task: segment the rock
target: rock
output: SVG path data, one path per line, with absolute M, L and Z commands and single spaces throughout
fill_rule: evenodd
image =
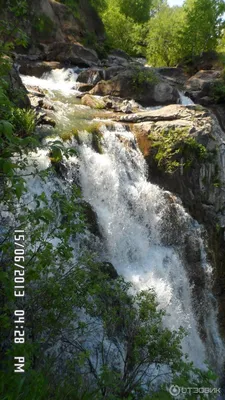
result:
M 4 78 L 8 84 L 8 88 L 7 89 L 8 95 L 11 101 L 19 107 L 22 108 L 30 108 L 31 104 L 25 87 L 23 84 L 18 72 L 14 65 L 13 64 L 8 74 Z
M 195 116 L 195 107 L 187 107 L 179 105 L 170 105 L 168 106 L 162 107 L 158 109 L 144 111 L 138 112 L 128 116 L 120 116 L 115 119 L 119 122 L 134 123 L 150 121 L 154 122 L 165 121 L 167 124 L 170 121 L 174 121 L 181 120 L 190 119 L 190 115 Z M 205 116 L 205 109 L 203 113 Z
M 81 43 L 92 36 L 96 38 L 97 44 L 101 44 L 105 37 L 104 26 L 95 9 L 89 0 L 76 1 L 76 17 L 69 7 L 66 5 L 54 0 L 42 0 L 37 2 L 36 0 L 29 0 L 29 11 L 33 17 L 26 21 L 26 33 L 29 38 L 29 45 L 25 52 L 31 55 L 36 55 L 40 43 L 47 44 L 56 42 L 75 43 L 79 42 Z M 22 21 L 20 28 L 24 30 L 24 21 Z M 42 54 L 46 52 L 42 49 Z
M 56 126 L 56 122 L 51 118 L 44 112 L 39 112 L 39 114 L 37 116 L 37 124 L 40 125 L 50 125 L 48 126 L 54 127 Z
M 183 84 L 187 81 L 188 77 L 187 75 L 182 68 L 173 67 L 175 68 L 169 67 L 164 67 L 162 68 L 155 68 L 156 72 L 164 77 L 168 80 L 172 82 L 174 82 L 178 84 Z
M 49 72 L 55 69 L 61 68 L 64 66 L 59 62 L 48 62 L 44 61 L 40 62 L 33 62 L 26 60 L 22 59 L 24 60 L 20 60 L 16 61 L 20 64 L 19 70 L 20 74 L 34 76 L 40 78 L 44 73 Z
M 82 97 L 82 104 L 90 107 L 96 109 L 108 109 L 112 110 L 116 112 L 131 113 L 138 110 L 140 108 L 139 104 L 136 103 L 132 100 L 125 100 L 117 97 L 109 96 L 102 97 L 100 96 L 95 96 L 88 94 L 84 94 L 86 95 Z
M 212 91 L 214 84 L 221 81 L 221 71 L 209 70 L 204 70 L 198 72 L 193 76 L 186 82 L 186 89 L 187 93 L 192 99 L 195 103 L 198 103 L 204 105 L 208 105 L 214 103 L 214 101 Z
M 100 230 L 98 222 L 98 218 L 96 213 L 88 202 L 83 202 L 83 211 L 88 224 L 89 229 L 91 233 L 95 235 L 100 237 L 102 236 Z
M 93 87 L 93 86 L 92 84 L 88 84 L 82 83 L 80 84 L 79 84 L 78 88 L 75 89 L 77 89 L 81 92 L 83 93 L 86 92 L 90 91 Z
M 177 67 L 186 68 L 188 67 L 188 69 L 193 71 L 194 73 L 201 70 L 208 70 L 217 69 L 219 64 L 221 64 L 220 56 L 218 52 L 211 50 L 212 51 L 204 52 L 198 56 L 193 57 L 192 60 L 188 59 L 189 60 L 185 60 Z
M 91 68 L 81 71 L 79 75 L 78 74 L 77 82 L 79 82 L 91 84 L 95 85 L 102 80 L 109 80 L 111 79 L 120 73 L 120 72 L 125 71 L 125 68 L 120 66 L 112 66 L 114 67 L 104 68 L 94 68 L 96 67 Z
M 89 69 L 88 69 L 81 71 L 79 75 L 78 74 L 77 82 L 85 83 L 95 85 L 101 80 L 104 78 L 103 71 L 103 69 L 99 68 L 91 68 Z
M 109 56 L 112 56 L 122 58 L 128 61 L 131 61 L 132 60 L 130 56 L 124 51 L 120 49 L 114 49 L 110 51 Z
M 179 94 L 176 88 L 172 87 L 167 83 L 162 82 L 156 77 L 152 76 L 152 81 L 143 77 L 148 73 L 147 69 L 143 68 L 140 72 L 133 68 L 125 69 L 125 71 L 120 72 L 109 81 L 105 81 L 103 80 L 97 83 L 97 85 L 92 89 L 90 93 L 94 95 L 99 95 L 104 96 L 109 95 L 128 99 L 133 99 L 139 103 L 144 106 L 150 106 L 166 104 L 176 104 L 179 100 Z M 138 80 L 140 76 L 140 83 Z
M 83 96 L 81 101 L 82 105 L 88 106 L 94 109 L 101 109 L 105 108 L 105 104 L 104 100 L 100 97 L 94 96 L 92 96 L 88 94 L 87 94 Z
M 100 269 L 103 273 L 108 275 L 111 279 L 117 279 L 119 276 L 114 266 L 109 262 L 102 262 L 100 265 Z
M 79 44 L 66 43 L 62 42 L 56 42 L 49 45 L 47 49 L 47 53 L 46 55 L 47 61 L 52 61 L 52 60 L 79 66 L 86 67 L 99 64 L 99 60 L 97 54 L 94 50 L 89 49 Z

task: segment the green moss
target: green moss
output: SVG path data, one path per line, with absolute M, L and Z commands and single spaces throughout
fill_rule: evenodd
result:
M 189 168 L 193 165 L 195 161 L 202 162 L 207 159 L 208 153 L 205 147 L 197 142 L 194 138 L 190 136 L 187 128 L 177 128 L 175 129 L 163 130 L 156 138 L 156 134 L 150 134 L 148 139 L 152 140 L 152 147 L 155 147 L 157 151 L 155 155 L 155 159 L 159 167 L 167 173 L 172 174 L 181 166 L 185 169 Z
M 101 154 L 103 153 L 101 142 L 102 134 L 100 130 L 101 124 L 97 123 L 93 123 L 83 127 L 83 131 L 84 129 L 88 134 L 92 135 L 92 146 L 97 153 Z M 80 134 L 81 130 L 82 129 L 73 128 L 72 130 L 61 133 L 60 137 L 61 137 L 63 141 L 67 141 L 72 139 L 74 137 L 77 141 L 79 145 L 83 142 Z
M 102 126 L 98 123 L 93 123 L 86 128 L 86 131 L 90 134 L 92 135 L 92 145 L 95 151 L 102 155 L 103 151 L 101 143 L 102 134 L 100 130 L 100 126 Z

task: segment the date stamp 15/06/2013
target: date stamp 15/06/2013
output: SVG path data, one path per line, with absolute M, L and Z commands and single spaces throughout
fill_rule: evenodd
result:
M 14 233 L 14 296 L 17 304 L 17 300 L 25 297 L 25 243 L 25 234 L 24 230 L 15 230 Z M 21 309 L 22 308 L 20 305 L 20 309 L 16 309 L 14 312 L 14 343 L 18 346 L 25 343 L 25 310 Z M 18 355 L 14 355 L 14 373 L 25 373 L 25 357 L 19 353 L 22 351 L 18 349 Z

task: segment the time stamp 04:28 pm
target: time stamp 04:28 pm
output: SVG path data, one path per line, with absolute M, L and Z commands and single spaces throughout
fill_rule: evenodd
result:
M 17 303 L 18 299 L 21 299 L 25 297 L 25 248 L 24 244 L 25 240 L 25 234 L 24 230 L 15 230 L 14 233 L 14 297 Z M 14 310 L 14 343 L 19 346 L 16 346 L 16 353 L 18 347 L 18 353 L 14 355 L 14 373 L 25 373 L 25 357 L 21 353 L 20 345 L 25 343 L 25 312 L 20 305 L 20 309 Z M 20 304 L 24 303 L 20 301 Z

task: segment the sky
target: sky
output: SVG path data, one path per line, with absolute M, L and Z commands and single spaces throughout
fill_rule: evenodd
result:
M 183 4 L 184 0 L 168 0 L 169 5 L 172 6 L 179 5 L 179 6 Z

